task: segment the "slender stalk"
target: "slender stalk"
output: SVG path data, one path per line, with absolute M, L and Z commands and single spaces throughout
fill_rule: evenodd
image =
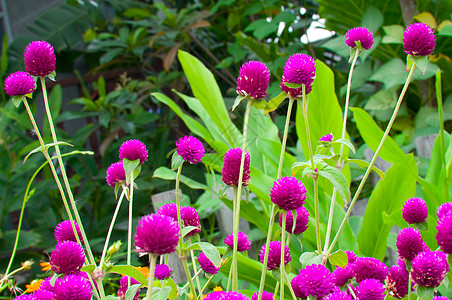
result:
M 234 289 L 234 282 L 237 278 L 237 282 L 238 280 L 237 259 L 238 261 L 237 254 L 237 246 L 236 248 L 235 245 L 235 239 L 233 242 L 233 249 L 234 251 L 234 246 L 236 250 L 235 253 L 233 250 L 232 262 L 231 265 L 228 279 L 231 280 L 232 284 L 232 289 Z M 237 195 L 237 187 L 233 187 L 233 225 L 235 224 L 237 208 L 237 204 L 238 200 Z M 233 238 L 235 238 L 236 230 L 235 226 L 233 226 Z M 228 291 L 229 289 L 229 283 L 228 285 Z M 238 232 L 237 235 L 238 237 Z
M 130 197 L 129 199 L 128 220 L 128 235 L 127 256 L 127 265 L 131 265 L 131 255 L 132 249 L 131 251 L 132 245 L 132 232 L 133 210 L 133 195 L 134 187 L 133 189 L 134 183 L 134 171 L 132 170 L 130 175 L 131 181 L 129 186 L 130 188 L 129 193 Z
M 192 250 L 190 250 L 190 253 L 192 261 L 193 270 L 196 275 L 198 272 L 196 265 L 196 259 L 195 261 L 194 251 Z M 200 297 L 202 294 L 202 290 L 200 282 L 199 277 L 196 277 L 196 281 Z M 195 278 L 194 276 L 193 279 Z
M 201 290 L 199 294 L 199 297 L 202 297 L 202 294 L 203 292 L 206 288 L 214 276 L 215 275 L 211 275 L 204 286 Z
M 202 269 L 199 269 L 196 273 L 192 278 L 193 279 L 197 277 L 202 271 Z M 189 282 L 188 282 L 180 289 L 184 290 L 189 286 Z
M 278 166 L 277 177 L 278 180 L 281 176 L 284 159 L 285 149 L 287 141 L 288 133 L 289 128 L 290 124 L 291 113 L 295 99 L 296 98 L 290 97 L 287 112 L 286 118 L 282 143 L 279 162 Z
M 281 244 L 280 265 L 280 276 L 281 286 L 280 295 L 280 299 L 284 299 L 285 281 L 285 233 L 286 221 L 287 213 L 284 209 L 282 212 L 283 219 L 282 220 L 281 240 Z M 296 222 L 296 221 L 297 220 L 293 221 Z
M 439 135 L 440 142 L 441 148 L 441 155 L 443 168 L 442 168 L 445 184 L 444 193 L 445 197 L 445 201 L 448 201 L 448 190 L 446 164 L 445 154 L 444 135 L 444 128 L 443 107 L 442 102 L 441 79 L 440 72 L 438 69 L 438 72 L 436 76 L 436 94 L 439 117 L 440 132 Z
M 367 169 L 353 198 L 338 230 L 333 241 L 325 254 L 324 259 L 324 263 L 333 250 L 336 243 L 337 243 L 339 236 L 344 228 L 347 221 L 351 213 L 353 207 L 359 196 L 370 173 L 372 168 L 374 165 L 379 153 L 380 152 L 389 133 L 395 120 L 403 99 L 412 77 L 415 69 L 415 64 L 413 64 L 411 68 L 408 76 L 400 95 L 393 113 L 381 140 Z
M 304 117 L 305 127 L 306 131 L 306 135 L 308 146 L 308 151 L 310 156 L 311 166 L 314 170 L 315 165 L 314 164 L 312 147 L 311 142 L 309 126 L 308 118 L 308 114 L 307 110 L 308 106 L 306 96 L 306 88 L 304 84 L 302 86 L 302 102 Z
M 289 288 L 290 292 L 292 296 L 293 300 L 297 300 L 297 298 L 295 294 L 288 278 L 286 273 L 284 272 L 285 279 L 288 284 L 287 284 Z
M 277 296 L 280 285 L 280 282 L 278 281 L 277 280 L 274 293 L 273 298 L 275 300 L 276 300 L 276 296 Z
M 408 300 L 411 300 L 411 287 L 412 283 L 411 280 L 411 276 L 409 276 L 408 279 Z
M 179 253 L 180 257 L 185 256 L 182 252 L 183 244 L 183 240 L 182 231 L 183 225 L 181 217 L 180 200 L 179 193 L 180 177 L 183 164 L 181 164 L 177 170 L 176 180 L 175 185 L 176 193 L 176 197 L 177 217 L 177 221 L 179 228 L 181 235 L 180 233 L 179 240 Z M 189 276 L 189 275 L 190 274 L 186 275 Z
M 150 262 L 149 274 L 148 283 L 148 289 L 146 295 L 146 300 L 151 300 L 153 285 L 154 287 L 154 278 L 157 255 L 151 254 L 149 254 Z M 130 286 L 130 282 L 128 286 L 129 288 Z
M 316 230 L 316 238 L 317 242 L 318 254 L 322 254 L 321 241 L 320 229 L 319 216 L 319 202 L 318 183 L 318 179 L 317 174 L 313 174 L 314 189 L 315 209 Z
M 191 298 L 192 299 L 198 299 L 196 294 L 196 290 L 190 273 L 187 262 L 186 258 L 185 257 L 181 259 L 181 260 L 183 264 L 185 272 L 189 282 L 191 292 L 194 298 Z M 190 297 L 188 298 L 190 299 Z

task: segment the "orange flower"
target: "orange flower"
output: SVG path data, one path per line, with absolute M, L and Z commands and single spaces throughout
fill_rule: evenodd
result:
M 31 293 L 35 291 L 40 289 L 41 282 L 44 280 L 40 279 L 38 280 L 34 280 L 28 285 L 26 285 L 26 288 L 25 293 Z
M 138 270 L 139 271 L 147 278 L 149 277 L 149 268 L 147 267 L 136 267 Z
M 49 262 L 41 262 L 40 265 L 42 267 L 42 271 L 47 271 L 51 269 L 51 266 Z

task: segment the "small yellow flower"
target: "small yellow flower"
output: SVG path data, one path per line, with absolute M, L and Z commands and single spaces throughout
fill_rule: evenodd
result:
M 149 277 L 149 268 L 147 267 L 136 267 L 138 270 L 139 271 L 147 278 Z
M 35 291 L 40 289 L 41 282 L 44 280 L 40 279 L 38 280 L 34 280 L 28 285 L 26 285 L 26 288 L 25 293 L 31 293 Z
M 222 287 L 220 286 L 218 286 L 214 288 L 213 291 L 216 292 L 223 291 Z
M 40 265 L 42 267 L 42 271 L 47 271 L 51 269 L 51 266 L 49 262 L 41 262 Z

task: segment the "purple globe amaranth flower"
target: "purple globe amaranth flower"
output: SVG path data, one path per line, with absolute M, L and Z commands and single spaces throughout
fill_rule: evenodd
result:
M 120 287 L 118 291 L 118 295 L 119 299 L 123 300 L 125 299 L 127 290 L 129 286 L 129 284 L 128 286 L 129 276 L 122 276 L 120 280 Z M 139 293 L 140 295 L 140 289 L 138 289 L 133 299 L 134 300 L 139 300 L 141 299 Z M 140 283 L 132 277 L 130 277 L 130 282 L 131 286 L 135 285 Z
M 175 220 L 167 216 L 156 214 L 151 214 L 142 217 L 138 222 L 136 232 L 134 237 L 135 241 L 135 248 L 138 253 L 144 253 L 160 255 L 174 252 L 178 243 L 180 234 L 179 226 Z
M 433 296 L 432 300 L 448 300 L 450 299 L 445 296 Z
M 56 296 L 53 292 L 48 291 L 39 289 L 39 290 L 34 291 L 32 295 L 34 296 L 36 300 L 54 300 Z
M 130 161 L 134 161 L 139 159 L 141 164 L 145 162 L 147 160 L 148 156 L 148 151 L 144 143 L 138 140 L 127 140 L 120 146 L 119 153 L 119 157 L 122 162 L 123 159 L 127 159 Z
M 284 84 L 286 83 L 305 84 L 305 91 L 306 95 L 310 93 L 312 89 L 312 84 L 314 80 L 316 67 L 314 61 L 312 57 L 306 54 L 296 53 L 289 57 L 284 68 L 283 74 L 280 86 L 281 90 L 287 93 L 291 97 L 296 98 L 302 96 L 302 87 L 296 88 L 290 88 Z
M 117 162 L 112 164 L 108 167 L 107 172 L 106 181 L 109 186 L 114 187 L 115 187 L 117 183 L 124 183 L 125 185 L 126 180 L 126 176 L 124 168 L 122 161 L 121 162 Z
M 424 243 L 422 239 L 421 234 L 419 230 L 414 228 L 405 228 L 400 231 L 397 236 L 396 247 L 397 245 L 397 251 L 400 257 L 401 258 L 409 261 L 413 260 L 416 255 L 424 250 Z
M 192 226 L 197 228 L 189 232 L 186 236 L 191 236 L 197 233 L 201 233 L 201 227 L 199 215 L 196 209 L 192 207 L 181 207 L 181 218 L 184 224 L 184 226 Z
M 184 136 L 179 139 L 176 143 L 176 150 L 179 155 L 186 161 L 190 162 L 191 164 L 195 164 L 201 162 L 205 152 L 202 142 L 196 138 L 191 136 Z
M 413 56 L 425 56 L 430 55 L 433 51 L 435 47 L 436 43 L 436 37 L 433 29 L 429 25 L 422 23 L 414 23 L 406 28 L 403 41 L 404 51 L 406 53 Z
M 40 290 L 44 290 L 52 292 L 54 292 L 54 285 L 51 284 L 51 282 L 52 278 L 50 277 L 45 279 L 41 282 L 40 286 Z
M 403 206 L 403 212 L 402 210 L 403 219 L 410 224 L 421 223 L 426 221 L 428 214 L 428 209 L 426 204 L 424 200 L 420 198 L 408 198 L 410 199 L 406 200 Z
M 273 293 L 267 292 L 268 291 L 264 291 L 263 290 L 261 299 L 264 300 L 273 300 Z M 252 296 L 251 300 L 258 300 L 259 292 L 255 292 Z
M 269 245 L 269 249 L 267 265 L 267 270 L 274 270 L 280 267 L 281 263 L 281 242 L 277 241 L 271 241 Z M 285 265 L 290 262 L 292 258 L 290 254 L 289 248 L 286 244 L 284 250 L 284 265 Z M 266 245 L 265 243 L 261 248 L 259 252 L 259 258 L 262 264 L 264 262 L 264 258 Z
M 452 214 L 450 214 L 443 217 L 439 220 L 437 225 L 436 228 L 438 232 L 437 233 L 436 237 L 438 244 L 443 252 L 452 255 Z
M 157 264 L 155 267 L 155 271 L 154 275 L 156 279 L 163 280 L 164 280 L 170 277 L 172 273 L 172 271 L 169 267 L 168 265 L 162 264 Z
M 55 283 L 54 292 L 56 296 L 55 300 L 91 300 L 92 296 L 92 288 L 90 282 L 84 278 L 80 276 L 76 275 L 68 275 L 63 278 L 57 279 Z
M 268 67 L 264 63 L 257 61 L 250 61 L 243 64 L 239 72 L 239 76 L 237 80 L 237 93 L 244 97 L 249 95 L 252 99 L 263 99 L 266 95 L 268 84 L 269 84 L 270 74 Z
M 249 300 L 249 299 L 246 295 L 236 292 L 231 291 L 227 292 L 221 291 L 215 291 L 205 296 L 204 300 Z
M 348 260 L 348 262 L 349 266 L 350 264 L 354 264 L 354 263 L 358 257 L 357 254 L 352 251 L 348 250 L 344 251 L 346 252 Z
M 385 281 L 385 284 L 391 296 L 397 299 L 401 299 L 405 297 L 408 293 L 408 285 L 409 275 L 404 261 L 400 259 L 398 265 L 394 265 L 390 267 L 388 275 Z
M 297 209 L 296 210 L 296 223 L 294 231 L 293 228 L 293 223 L 294 225 L 292 211 L 287 211 L 286 220 L 286 224 L 285 231 L 289 233 L 295 234 L 299 234 L 304 232 L 306 231 L 308 227 L 309 217 L 309 211 L 305 208 L 303 206 Z M 279 224 L 282 228 L 283 215 L 281 214 L 280 214 L 279 220 Z
M 237 251 L 241 252 L 250 250 L 251 244 L 252 244 L 250 240 L 246 234 L 242 232 L 238 232 L 238 233 Z M 234 240 L 233 233 L 231 233 L 224 239 L 224 243 L 228 246 L 233 249 L 234 244 Z
M 447 260 L 447 256 L 445 253 L 438 251 L 426 251 L 418 254 L 412 261 L 412 266 L 411 277 L 414 282 L 419 285 L 425 287 L 438 287 L 444 279 L 449 271 L 449 266 Z
M 317 297 L 319 299 L 332 292 L 333 292 L 334 287 L 332 275 L 326 267 L 322 265 L 317 264 L 306 266 L 306 268 L 302 269 L 296 277 L 299 277 L 299 279 L 292 283 L 292 287 L 298 290 L 302 298 L 306 298 L 309 296 Z M 293 286 L 297 284 L 296 288 Z
M 223 169 L 222 170 L 222 181 L 227 185 L 238 187 L 240 169 L 242 152 L 242 148 L 231 148 L 225 153 Z M 250 181 L 250 157 L 249 153 L 245 149 L 245 156 L 243 173 L 242 182 L 242 186 L 247 186 Z
M 287 211 L 297 209 L 303 205 L 306 198 L 306 190 L 304 184 L 295 177 L 283 177 L 275 181 L 270 193 L 271 201 L 275 204 L 281 209 L 283 209 Z
M 54 50 L 50 43 L 43 41 L 33 41 L 25 48 L 24 55 L 24 62 L 26 71 L 31 75 L 39 77 L 44 77 L 50 74 L 55 71 L 56 65 L 56 60 Z
M 362 27 L 357 27 L 350 29 L 346 34 L 346 40 L 345 42 L 349 47 L 353 48 L 357 47 L 357 46 L 356 42 L 360 42 L 362 49 L 363 47 L 366 51 L 367 50 L 371 49 L 374 42 L 373 36 L 371 31 L 369 29 Z
M 366 279 L 372 278 L 377 279 L 382 283 L 383 283 L 387 275 L 388 271 L 388 267 L 378 259 L 371 257 L 358 257 L 353 264 L 353 267 L 356 279 L 358 283 Z
M 333 280 L 334 284 L 339 287 L 343 286 L 349 282 L 355 276 L 354 274 L 353 265 L 349 264 L 343 268 L 339 267 L 338 267 L 332 272 Z
M 35 296 L 32 294 L 25 294 L 21 295 L 14 299 L 17 300 L 37 300 Z
M 54 235 L 57 242 L 58 243 L 65 242 L 63 241 L 68 241 L 77 242 L 77 240 L 70 220 L 65 220 L 57 225 L 54 231 Z M 81 231 L 77 222 L 74 221 L 74 225 L 76 229 L 78 237 L 83 244 L 83 240 L 82 236 Z
M 333 139 L 333 137 L 332 133 L 328 133 L 330 134 L 325 135 L 320 138 L 320 142 L 326 142 L 331 143 Z
M 383 300 L 385 296 L 385 289 L 383 285 L 379 280 L 372 278 L 368 279 L 366 279 L 360 282 L 356 288 L 356 292 L 357 300 Z
M 198 261 L 202 270 L 207 273 L 214 275 L 217 274 L 220 268 L 221 267 L 216 267 L 206 255 L 202 252 L 200 252 L 198 256 Z
M 177 207 L 176 203 L 168 203 L 164 205 L 158 210 L 158 214 L 167 216 L 172 218 L 177 221 Z
M 437 210 L 437 216 L 439 220 L 440 220 L 444 217 L 448 215 L 452 215 L 452 202 L 447 202 L 440 205 Z
M 85 261 L 85 255 L 83 249 L 81 245 L 75 242 L 69 241 L 64 241 L 57 244 L 54 250 L 52 251 L 49 262 L 51 266 L 52 271 L 58 274 L 66 274 L 64 275 L 79 273 L 81 268 Z
M 345 292 L 341 291 L 338 291 L 331 293 L 324 297 L 323 300 L 352 300 L 351 296 Z
M 32 93 L 36 90 L 36 85 L 34 79 L 27 73 L 22 71 L 18 71 L 9 75 L 6 79 L 4 83 L 4 88 L 7 95 L 14 96 L 24 96 Z

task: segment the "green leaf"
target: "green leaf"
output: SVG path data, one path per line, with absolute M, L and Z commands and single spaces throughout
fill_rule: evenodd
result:
M 385 32 L 385 36 L 383 36 L 382 43 L 391 44 L 402 44 L 403 41 L 404 27 L 400 25 L 391 25 L 387 26 L 383 26 L 383 31 Z
M 53 146 L 58 145 L 67 145 L 72 147 L 74 146 L 66 142 L 62 142 L 62 141 L 60 142 L 53 143 L 47 144 L 45 144 L 44 147 L 46 150 Z M 23 163 L 25 163 L 29 157 L 31 155 L 35 153 L 43 151 L 42 147 L 40 146 L 39 146 L 28 153 L 25 157 Z
M 348 159 L 346 162 L 346 164 L 350 163 L 354 163 L 360 167 L 362 168 L 366 168 L 371 164 L 368 162 L 363 160 L 357 159 Z M 379 175 L 380 179 L 384 179 L 384 172 L 378 168 L 374 165 L 372 168 L 372 172 L 373 171 Z
M 434 295 L 434 288 L 432 287 L 425 287 L 418 285 L 417 286 L 416 291 L 418 295 L 420 300 L 432 300 Z
M 233 105 L 231 111 L 234 111 L 237 106 L 239 105 L 242 100 L 246 98 L 246 96 L 238 95 L 235 100 Z
M 173 171 L 165 167 L 160 167 L 154 171 L 153 178 L 159 178 L 167 180 L 176 180 L 176 172 Z M 200 189 L 209 190 L 208 186 L 201 183 L 195 181 L 181 174 L 180 178 L 180 182 L 184 183 L 184 184 L 193 189 Z
M 148 280 L 147 279 L 139 270 L 132 266 L 126 265 L 115 265 L 108 269 L 108 272 L 113 273 L 115 273 L 132 277 L 142 284 L 147 284 Z
M 408 59 L 412 61 L 422 72 L 423 76 L 426 73 L 428 65 L 428 57 L 426 56 L 416 56 L 408 55 L 407 58 Z
M 104 299 L 109 300 L 119 300 L 119 298 L 115 296 L 111 295 L 109 295 Z
M 348 264 L 348 259 L 347 254 L 346 252 L 342 250 L 338 250 L 330 255 L 328 259 L 331 264 L 343 268 Z
M 283 91 L 279 94 L 279 95 L 271 99 L 266 105 L 265 110 L 265 114 L 267 114 L 272 111 L 276 110 L 281 103 L 286 99 L 287 95 L 287 93 Z
M 192 231 L 198 229 L 198 227 L 192 226 L 184 226 L 182 229 L 181 233 L 182 237 L 184 237 Z
M 415 227 L 422 232 L 427 232 L 428 230 L 428 222 L 423 222 L 419 223 L 417 223 L 416 222 Z
M 291 170 L 291 174 L 292 176 L 296 176 L 296 174 L 300 171 L 304 170 L 306 168 L 311 166 L 312 165 L 308 162 L 297 162 L 293 164 Z
M 15 96 L 11 98 L 12 101 L 16 108 L 18 108 L 20 105 L 22 101 L 24 96 Z
M 56 75 L 56 71 L 54 71 L 48 75 L 47 76 L 50 80 L 55 82 L 56 80 L 55 79 Z
M 91 265 L 87 265 L 83 266 L 80 270 L 81 271 L 89 273 L 91 273 L 95 270 L 96 266 L 92 264 Z
M 338 139 L 332 142 L 332 144 L 333 144 L 337 143 L 342 144 L 346 146 L 355 154 L 356 152 L 355 153 L 355 148 L 351 142 L 347 139 L 341 139 L 343 138 L 339 139 Z
M 318 171 L 319 176 L 321 176 L 329 180 L 337 190 L 339 193 L 342 199 L 347 203 L 350 198 L 350 192 L 348 187 L 348 183 L 344 175 L 337 169 L 328 165 L 327 165 Z
M 153 288 L 152 295 L 152 299 L 161 300 L 167 300 L 169 297 L 169 295 L 172 290 L 172 288 L 168 286 L 161 288 L 155 288 L 155 291 Z
M 293 83 L 284 82 L 283 84 L 288 87 L 291 88 L 297 89 L 298 88 L 302 87 L 303 84 Z
M 383 16 L 381 12 L 375 7 L 371 5 L 369 5 L 364 13 L 364 14 L 361 21 L 361 27 L 364 27 L 370 30 L 374 35 L 376 34 L 383 23 Z
M 172 156 L 171 163 L 171 169 L 173 170 L 177 170 L 184 162 L 185 161 L 182 156 L 181 156 L 175 151 Z
M 316 264 L 323 264 L 323 254 L 320 254 L 320 255 L 315 252 L 305 252 L 300 256 L 299 260 L 303 267 L 304 268 L 309 265 Z
M 263 99 L 257 99 L 253 100 L 249 100 L 249 101 L 253 101 L 251 103 L 251 106 L 259 110 L 265 110 L 266 106 L 267 106 L 267 102 Z
M 135 170 L 135 169 L 140 163 L 140 159 L 139 159 L 132 161 L 131 161 L 126 158 L 123 159 L 123 164 L 126 176 L 127 175 L 131 173 L 131 172 Z
M 201 250 L 212 263 L 218 268 L 221 264 L 221 259 L 220 254 L 217 248 L 211 244 L 206 242 L 199 242 L 191 245 L 187 250 Z
M 138 291 L 138 290 L 141 286 L 141 284 L 133 284 L 135 285 L 131 285 L 127 290 L 125 296 L 125 300 L 133 300 L 135 296 Z

